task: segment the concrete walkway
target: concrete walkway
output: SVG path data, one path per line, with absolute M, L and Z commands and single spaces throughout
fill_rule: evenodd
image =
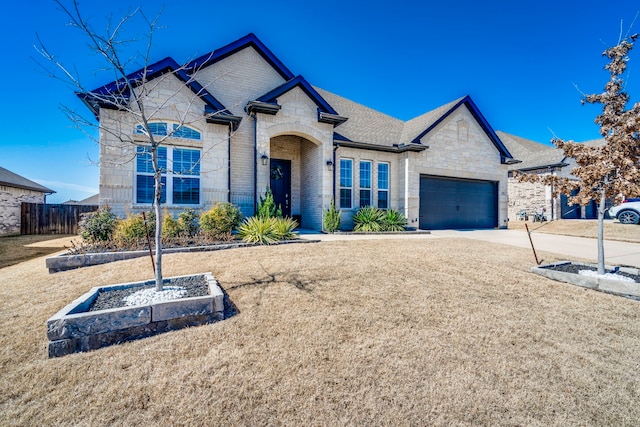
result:
M 347 234 L 325 234 L 301 230 L 300 237 L 307 239 L 315 239 L 323 241 L 351 240 L 405 239 L 458 238 L 467 238 L 527 248 L 531 247 L 526 231 L 514 230 L 471 230 L 467 231 L 451 230 L 441 230 L 433 231 L 429 234 L 413 234 L 369 235 Z M 586 259 L 596 263 L 597 257 L 597 243 L 596 239 L 547 234 L 532 232 L 531 237 L 537 252 L 544 251 L 564 255 L 569 259 L 576 258 Z M 604 244 L 605 250 L 605 260 L 608 265 L 630 266 L 640 268 L 640 243 L 635 243 L 605 240 Z

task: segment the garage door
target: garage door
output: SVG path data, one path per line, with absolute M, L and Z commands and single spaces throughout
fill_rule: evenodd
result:
M 497 182 L 428 176 L 420 176 L 420 194 L 419 225 L 421 229 L 460 229 L 483 228 L 494 228 L 498 226 L 498 209 Z

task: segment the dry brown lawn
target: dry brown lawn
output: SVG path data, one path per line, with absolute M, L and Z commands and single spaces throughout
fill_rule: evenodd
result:
M 640 303 L 560 283 L 531 274 L 530 250 L 464 239 L 427 239 L 365 240 L 250 248 L 195 254 L 177 254 L 164 257 L 166 276 L 212 271 L 237 307 L 240 314 L 219 323 L 173 332 L 88 353 L 47 360 L 45 320 L 92 286 L 150 278 L 148 259 L 138 259 L 48 275 L 41 258 L 0 270 L 0 425 L 420 425 L 617 425 L 637 425 L 640 415 Z
M 57 252 L 65 248 L 70 246 L 70 241 L 77 236 L 57 235 L 20 235 L 18 236 L 0 236 L 0 269 L 12 265 L 28 260 Z
M 556 220 L 541 223 L 528 221 L 526 223 L 530 230 L 535 230 L 536 232 L 580 237 L 597 238 L 597 220 Z M 604 225 L 604 236 L 606 240 L 614 240 L 640 243 L 640 225 L 636 225 L 622 224 L 617 221 L 611 220 L 605 220 Z M 508 229 L 525 230 L 525 221 L 510 221 Z

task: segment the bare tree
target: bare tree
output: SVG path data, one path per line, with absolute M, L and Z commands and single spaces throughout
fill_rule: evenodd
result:
M 90 52 L 98 55 L 102 63 L 95 65 L 112 76 L 114 83 L 93 91 L 84 86 L 76 72 L 53 55 L 40 39 L 36 48 L 46 60 L 43 67 L 51 76 L 62 80 L 73 88 L 86 105 L 95 113 L 96 117 L 86 117 L 72 108 L 62 106 L 63 111 L 78 127 L 100 129 L 99 143 L 103 144 L 107 135 L 122 145 L 117 148 L 134 147 L 123 152 L 128 153 L 123 161 L 134 161 L 139 152 L 135 147 L 144 147 L 143 153 L 150 153 L 154 182 L 153 208 L 155 212 L 155 278 L 157 291 L 162 291 L 162 211 L 161 207 L 162 187 L 162 173 L 166 172 L 159 162 L 159 147 L 184 126 L 204 119 L 201 110 L 199 114 L 193 104 L 208 92 L 191 77 L 198 70 L 189 70 L 169 58 L 155 63 L 150 62 L 154 34 L 158 27 L 159 14 L 153 19 L 149 19 L 140 8 L 132 9 L 116 22 L 109 18 L 105 31 L 97 31 L 79 9 L 78 0 L 72 0 L 68 6 L 61 0 L 53 0 L 69 20 L 69 25 L 80 32 Z M 153 124 L 154 120 L 168 116 L 174 117 L 178 124 L 159 134 Z M 108 124 L 98 122 L 107 111 L 117 111 L 118 120 L 110 120 Z M 133 37 L 127 32 L 134 28 L 137 34 L 140 27 L 146 29 L 142 36 Z M 133 45 L 143 47 L 132 56 L 129 49 Z M 222 111 L 207 111 L 208 118 L 218 115 Z M 172 86 L 172 79 L 178 79 L 182 84 Z M 127 73 L 134 64 L 139 71 Z
M 573 204 L 586 205 L 595 199 L 597 203 L 598 219 L 598 274 L 605 274 L 604 249 L 604 228 L 605 203 L 607 199 L 619 200 L 624 196 L 640 195 L 640 101 L 627 110 L 629 96 L 624 90 L 624 83 L 622 76 L 627 69 L 628 55 L 639 35 L 635 34 L 620 40 L 617 45 L 604 51 L 603 55 L 610 61 L 604 68 L 610 73 L 610 77 L 602 93 L 585 96 L 581 103 L 602 104 L 602 113 L 596 117 L 595 121 L 600 127 L 600 132 L 606 143 L 600 146 L 588 146 L 555 138 L 551 141 L 569 157 L 575 159 L 577 166 L 571 172 L 578 180 L 554 176 L 546 176 L 542 177 L 530 174 L 517 175 L 521 181 L 538 182 L 553 186 L 555 195 L 562 194 L 570 196 L 569 202 Z

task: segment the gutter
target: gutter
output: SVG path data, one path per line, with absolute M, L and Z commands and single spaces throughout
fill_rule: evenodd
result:
M 376 144 L 341 140 L 337 141 L 334 138 L 334 145 L 337 145 L 350 148 L 354 148 L 381 152 L 402 153 L 410 151 L 415 152 L 422 152 L 430 147 L 419 143 L 403 144 L 395 144 L 392 146 L 385 146 Z

